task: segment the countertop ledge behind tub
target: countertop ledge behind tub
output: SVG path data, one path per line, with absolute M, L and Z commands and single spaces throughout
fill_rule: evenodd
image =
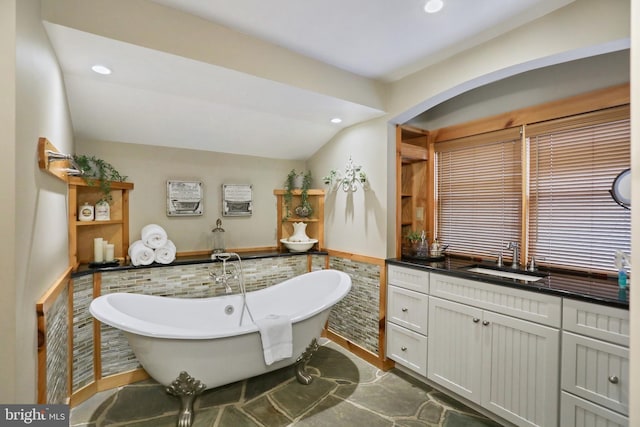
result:
M 462 258 L 447 256 L 444 261 L 432 262 L 415 259 L 394 258 L 385 260 L 387 264 L 427 270 L 439 273 L 468 279 L 535 292 L 538 292 L 621 308 L 629 310 L 629 297 L 630 289 L 620 290 L 616 278 L 606 278 L 602 276 L 596 276 L 575 274 L 541 269 L 537 272 L 549 275 L 535 282 L 527 282 L 515 279 L 495 277 L 469 272 L 462 268 L 472 265 L 495 267 L 495 262 L 481 262 L 468 258 Z
M 210 255 L 194 256 L 178 256 L 172 263 L 168 264 L 153 263 L 149 265 L 141 266 L 134 266 L 130 264 L 125 264 L 111 267 L 91 268 L 86 264 L 82 264 L 76 272 L 72 273 L 72 278 L 100 272 L 107 272 L 151 268 L 161 268 L 182 265 L 201 264 L 217 262 L 222 262 L 218 260 L 212 260 Z M 264 251 L 238 252 L 242 260 L 258 259 L 267 258 L 312 255 L 328 255 L 328 252 L 324 251 L 290 252 L 273 250 L 275 251 Z

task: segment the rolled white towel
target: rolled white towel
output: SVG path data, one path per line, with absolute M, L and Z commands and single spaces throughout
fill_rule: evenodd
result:
M 155 262 L 162 264 L 169 264 L 175 260 L 176 254 L 176 246 L 171 240 L 167 240 L 166 244 L 163 246 L 154 250 Z
M 148 224 L 142 228 L 141 235 L 141 239 L 144 244 L 152 249 L 156 249 L 161 247 L 165 245 L 168 239 L 166 231 L 160 226 L 156 224 Z
M 152 264 L 154 261 L 154 250 L 145 245 L 142 240 L 137 240 L 130 245 L 128 249 L 128 254 L 131 260 L 131 263 L 135 266 Z

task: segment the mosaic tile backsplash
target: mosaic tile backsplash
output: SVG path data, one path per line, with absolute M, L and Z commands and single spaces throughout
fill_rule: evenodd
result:
M 89 311 L 89 306 L 93 298 L 93 274 L 79 277 L 73 281 L 73 354 L 72 392 L 76 392 L 83 387 L 94 381 L 94 369 L 93 364 L 94 356 L 93 345 L 94 347 L 93 334 L 93 318 Z
M 58 296 L 55 301 L 45 315 L 45 322 L 47 326 L 46 335 L 47 373 L 46 377 L 47 391 L 47 402 L 55 404 L 59 404 L 66 403 L 66 398 L 70 395 L 67 384 L 68 370 L 68 330 L 67 326 L 68 312 L 68 292 L 65 288 Z
M 210 273 L 220 274 L 222 263 L 201 263 L 203 264 L 178 265 L 156 268 L 139 268 L 101 273 L 101 284 L 102 294 L 125 292 L 185 298 L 199 298 L 216 296 L 224 293 L 224 285 L 216 285 Z M 380 277 L 380 266 L 329 256 L 329 267 L 346 272 L 351 276 L 353 285 L 351 293 L 334 308 L 329 318 L 329 329 L 377 355 L 378 349 L 379 283 Z M 73 354 L 72 393 L 95 381 L 93 371 L 93 333 L 92 318 L 88 310 L 93 291 L 93 274 L 74 278 L 73 295 Z M 48 314 L 47 359 L 49 378 L 47 388 L 49 402 L 60 402 L 69 395 L 66 385 L 67 370 L 66 323 L 68 308 L 67 297 L 61 295 Z M 308 271 L 307 256 L 289 256 L 241 261 L 247 292 L 268 287 Z M 140 367 L 122 332 L 105 325 L 101 325 L 101 354 L 102 377 L 123 373 Z M 312 255 L 311 260 L 311 271 L 326 268 L 327 255 Z
M 356 344 L 375 354 L 379 355 L 379 323 L 380 301 L 380 267 L 377 265 L 365 263 L 343 258 L 330 257 L 330 268 L 342 271 L 350 275 L 352 282 L 352 288 L 348 295 L 334 307 L 329 316 L 329 329 Z

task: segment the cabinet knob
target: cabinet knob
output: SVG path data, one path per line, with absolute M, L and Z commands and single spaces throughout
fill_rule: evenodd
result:
M 613 375 L 608 377 L 609 382 L 613 384 L 618 384 L 619 382 L 619 378 L 617 376 Z
M 491 323 L 490 322 L 486 320 L 481 323 L 485 326 L 487 326 Z
M 407 312 L 408 310 L 408 308 L 404 307 L 406 308 L 402 308 L 401 311 L 403 312 Z
M 474 323 L 478 323 L 480 320 L 479 318 L 475 318 L 474 316 L 473 321 Z
M 402 346 L 401 349 L 403 352 L 407 350 L 407 347 L 406 346 Z

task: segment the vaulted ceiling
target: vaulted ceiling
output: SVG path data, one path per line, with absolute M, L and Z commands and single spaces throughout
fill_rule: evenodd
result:
M 444 0 L 443 10 L 434 14 L 424 13 L 424 0 L 330 0 L 316 1 L 280 0 L 44 0 L 43 12 L 44 24 L 62 68 L 76 138 L 164 146 L 287 159 L 307 159 L 341 129 L 385 114 L 384 94 L 390 84 L 421 69 L 513 29 L 570 3 L 574 0 Z M 90 70 L 95 63 L 110 67 L 111 75 L 99 75 Z M 329 121 L 339 116 L 341 124 Z

